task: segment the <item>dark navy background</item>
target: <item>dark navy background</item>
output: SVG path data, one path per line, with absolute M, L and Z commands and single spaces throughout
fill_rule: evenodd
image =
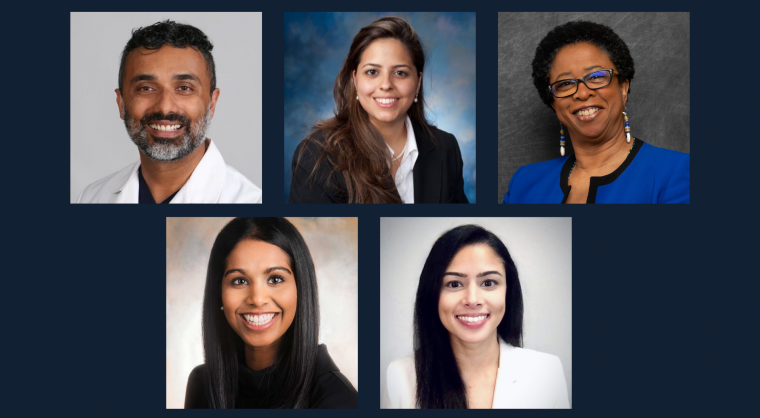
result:
M 6 86 L 3 97 L 3 205 L 6 211 L 3 287 L 4 408 L 9 416 L 38 416 L 37 412 L 94 416 L 158 416 L 165 407 L 165 374 L 160 372 L 164 353 L 165 315 L 159 308 L 165 300 L 165 216 L 360 216 L 360 403 L 362 416 L 388 416 L 394 412 L 379 411 L 379 216 L 573 216 L 574 330 L 574 415 L 579 417 L 711 415 L 740 416 L 754 414 L 758 368 L 756 356 L 758 256 L 757 161 L 757 93 L 751 89 L 757 63 L 757 8 L 735 0 L 716 3 L 676 1 L 596 2 L 420 1 L 390 5 L 326 0 L 318 3 L 302 1 L 256 2 L 19 2 L 3 7 L 2 79 Z M 691 11 L 692 73 L 692 204 L 679 206 L 614 205 L 610 206 L 501 206 L 486 198 L 468 206 L 294 206 L 283 204 L 283 11 L 363 11 L 375 6 L 443 11 L 469 10 L 477 12 L 478 195 L 493 196 L 497 189 L 497 11 L 609 10 L 614 11 Z M 192 11 L 263 11 L 264 74 L 263 140 L 264 205 L 105 206 L 69 204 L 69 11 L 172 10 Z M 351 418 L 355 411 L 327 413 Z

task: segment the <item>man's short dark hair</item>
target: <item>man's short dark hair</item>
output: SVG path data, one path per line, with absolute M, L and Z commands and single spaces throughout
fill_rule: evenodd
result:
M 127 43 L 122 53 L 119 74 L 119 90 L 123 93 L 123 79 L 126 59 L 129 53 L 140 47 L 153 50 L 159 49 L 166 44 L 176 48 L 182 48 L 191 47 L 199 51 L 203 56 L 206 62 L 211 81 L 210 90 L 212 94 L 216 87 L 215 64 L 211 53 L 213 45 L 205 34 L 199 29 L 190 25 L 177 23 L 173 21 L 167 20 L 148 26 L 132 30 L 132 37 Z

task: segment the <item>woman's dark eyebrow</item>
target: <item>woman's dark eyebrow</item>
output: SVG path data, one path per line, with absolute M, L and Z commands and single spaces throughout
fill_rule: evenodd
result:
M 488 271 L 477 274 L 477 278 L 495 274 L 501 276 L 501 275 L 502 274 L 497 271 Z M 457 272 L 447 272 L 443 275 L 445 276 L 450 275 L 459 277 L 464 278 L 469 277 L 465 274 Z
M 562 76 L 570 76 L 573 74 L 570 72 L 566 72 L 558 75 L 556 80 L 554 81 L 558 81 Z M 602 68 L 602 67 L 598 65 L 593 65 L 595 66 L 591 66 L 584 69 L 584 71 L 589 71 L 596 68 Z
M 266 270 L 265 269 L 265 274 L 268 274 L 276 270 L 282 270 L 286 272 L 291 275 L 292 275 L 292 272 L 288 269 L 284 267 L 281 267 L 277 266 L 275 267 L 271 267 Z
M 391 68 L 395 68 L 404 67 L 411 69 L 412 68 L 408 65 L 404 64 L 399 64 L 391 66 Z M 382 68 L 382 66 L 378 64 L 371 63 L 367 63 L 361 68 L 368 66 Z
M 231 269 L 226 272 L 223 277 L 225 277 L 229 274 L 234 272 L 238 272 L 244 275 L 245 275 L 245 273 L 243 269 Z

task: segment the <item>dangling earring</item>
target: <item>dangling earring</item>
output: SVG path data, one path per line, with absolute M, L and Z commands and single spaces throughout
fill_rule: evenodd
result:
M 418 91 L 415 97 L 414 102 L 417 103 L 418 101 L 418 96 L 419 94 Z
M 356 99 L 359 100 L 359 97 L 357 93 Z
M 625 126 L 624 131 L 625 129 L 626 137 L 626 142 L 630 144 L 631 138 L 630 133 L 630 129 L 628 117 L 626 111 L 627 111 L 627 107 L 626 106 L 623 112 L 622 112 L 624 116 Z
M 560 140 L 561 148 L 561 156 L 564 156 L 565 154 L 565 139 L 563 127 L 561 123 L 560 124 L 560 128 L 561 126 L 560 132 L 561 136 Z

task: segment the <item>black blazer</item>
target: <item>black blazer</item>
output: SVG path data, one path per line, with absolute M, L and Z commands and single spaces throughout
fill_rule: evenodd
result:
M 461 153 L 456 139 L 452 134 L 433 128 L 433 139 L 417 125 L 412 125 L 419 153 L 413 169 L 414 199 L 415 203 L 469 203 L 463 189 L 462 162 Z M 316 180 L 313 185 L 309 178 L 321 150 L 314 144 L 306 144 L 302 141 L 295 150 L 291 165 L 293 177 L 290 192 L 290 203 L 348 203 L 347 185 L 341 173 L 333 173 L 331 180 L 333 187 L 328 188 L 322 179 L 326 179 L 330 172 L 329 162 L 324 161 L 317 167 Z M 298 154 L 304 149 L 302 160 L 298 162 Z M 324 139 L 318 136 L 318 142 Z

